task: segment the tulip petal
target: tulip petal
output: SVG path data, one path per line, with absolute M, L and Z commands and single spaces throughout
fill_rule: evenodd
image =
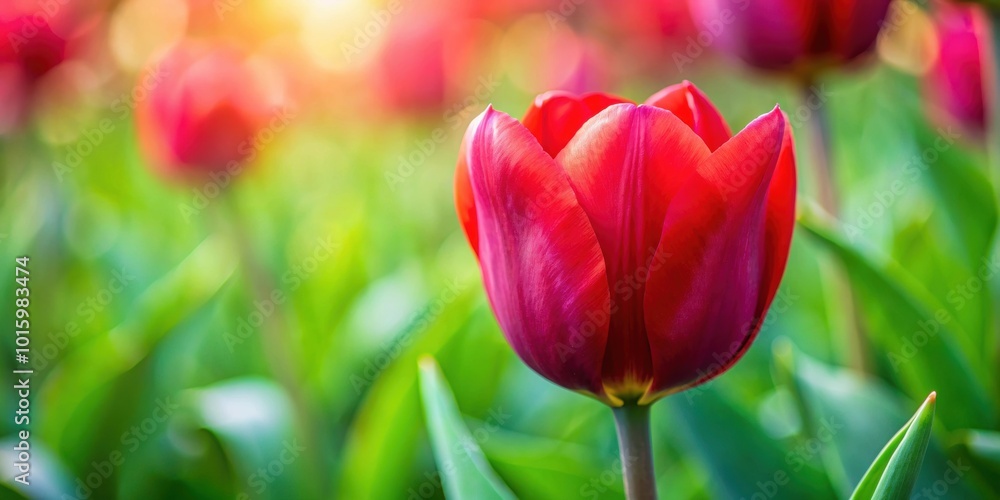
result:
M 793 128 L 787 124 L 787 116 L 785 116 L 786 124 L 780 152 L 768 192 L 765 219 L 764 253 L 766 260 L 763 274 L 764 284 L 762 289 L 765 293 L 764 299 L 758 308 L 759 320 L 751 333 L 752 337 L 746 343 L 744 350 L 748 347 L 759 330 L 760 324 L 776 293 L 785 269 L 790 249 L 792 234 L 795 222 L 796 179 Z M 733 364 L 742 355 L 741 351 L 732 359 Z
M 652 268 L 644 297 L 647 325 L 655 374 L 654 382 L 644 399 L 648 401 L 706 381 L 730 367 L 747 347 L 775 288 L 780 268 L 772 260 L 782 256 L 769 254 L 792 229 L 784 226 L 788 221 L 788 189 L 791 184 L 788 171 L 792 156 L 787 156 L 778 178 L 774 178 L 783 151 L 791 153 L 784 145 L 786 119 L 778 108 L 753 122 L 710 156 L 688 180 L 673 201 L 666 216 L 657 256 L 662 265 Z M 772 184 L 775 188 L 774 243 L 769 245 L 769 200 Z
M 670 86 L 656 93 L 647 100 L 646 104 L 671 111 L 701 137 L 711 151 L 715 151 L 732 136 L 731 131 L 721 115 L 715 107 L 703 93 L 692 84 L 686 81 Z
M 474 197 L 466 159 L 467 151 L 466 136 L 461 143 L 457 162 L 455 178 L 455 201 L 457 214 L 462 228 L 469 242 L 477 257 L 479 256 L 479 247 L 478 224 Z
M 522 123 L 535 137 L 549 155 L 555 157 L 589 119 L 609 106 L 630 101 L 612 95 L 601 93 L 592 93 L 579 96 L 564 91 L 553 91 L 538 96 L 523 118 Z
M 521 122 L 535 137 L 545 150 L 553 157 L 557 155 L 586 121 L 610 105 L 629 101 L 618 97 L 602 93 L 591 93 L 580 96 L 561 91 L 552 91 L 538 96 Z M 462 142 L 455 179 L 455 200 L 459 219 L 468 240 L 478 256 L 478 233 L 474 201 L 465 161 L 465 141 Z
M 580 204 L 591 222 L 604 255 L 609 289 L 613 295 L 612 316 L 603 371 L 605 385 L 614 394 L 643 393 L 652 379 L 650 355 L 643 319 L 643 294 L 649 266 L 660 239 L 667 207 L 682 183 L 710 153 L 701 139 L 686 125 L 670 112 L 655 107 L 618 104 L 606 109 L 586 123 L 556 159 L 566 171 Z
M 523 126 L 509 116 L 490 107 L 471 124 L 466 137 L 466 159 L 477 218 L 479 255 L 486 291 L 503 332 L 517 353 L 531 367 L 560 386 L 589 392 L 606 401 L 600 379 L 600 370 L 607 334 L 610 300 L 604 261 L 595 233 L 561 169 Z

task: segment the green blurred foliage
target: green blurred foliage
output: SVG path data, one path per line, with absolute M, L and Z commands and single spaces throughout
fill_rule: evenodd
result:
M 316 110 L 301 114 L 229 188 L 188 217 L 183 210 L 202 189 L 159 178 L 138 155 L 131 123 L 123 120 L 68 174 L 51 168 L 71 145 L 51 145 L 28 132 L 1 140 L 0 254 L 11 270 L 15 256 L 30 255 L 33 326 L 32 486 L 24 490 L 3 476 L 3 495 L 50 498 L 442 498 L 448 489 L 435 461 L 434 442 L 450 439 L 424 415 L 447 410 L 450 423 L 462 422 L 495 475 L 519 498 L 623 498 L 611 412 L 598 402 L 557 388 L 523 366 L 504 341 L 485 299 L 477 265 L 452 212 L 452 179 L 457 148 L 466 124 L 487 105 L 484 100 L 463 111 L 458 129 L 448 117 L 343 120 Z M 813 209 L 809 142 L 796 113 L 804 109 L 794 86 L 708 60 L 685 75 L 713 99 L 735 131 L 778 102 L 792 116 L 799 142 L 802 216 L 779 297 L 755 345 L 734 369 L 706 385 L 671 397 L 653 407 L 654 449 L 663 498 L 847 498 L 877 455 L 931 390 L 938 391 L 937 418 L 915 492 L 928 488 L 940 499 L 1000 496 L 1000 451 L 996 277 L 978 277 L 993 262 L 997 208 L 982 149 L 960 137 L 942 148 L 934 143 L 942 133 L 926 123 L 913 78 L 877 66 L 826 80 L 833 137 L 833 160 L 844 202 L 840 224 Z M 850 370 L 842 315 L 825 284 L 830 266 L 846 269 L 859 306 L 867 374 Z M 427 354 L 436 358 L 458 405 L 431 410 L 421 392 L 418 360 Z M 517 117 L 533 97 L 504 80 L 488 101 Z M 441 128 L 445 139 L 397 183 L 386 180 L 401 161 Z M 644 74 L 625 79 L 620 92 L 637 101 L 678 78 Z M 0 423 L 5 455 L 11 449 L 13 400 L 5 388 Z M 772 346 L 777 341 L 796 350 L 794 371 L 775 365 Z M 0 345 L 0 369 L 13 370 L 13 341 Z M 13 303 L 13 281 L 0 282 L 0 302 Z M 962 465 L 958 482 L 944 481 L 956 463 Z M 12 307 L 4 306 L 0 323 L 12 323 Z M 275 290 L 287 297 L 280 305 L 269 299 Z

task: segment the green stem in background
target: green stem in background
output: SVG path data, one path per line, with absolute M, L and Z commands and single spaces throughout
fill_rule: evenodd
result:
M 987 145 L 991 163 L 992 175 L 995 182 L 994 189 L 1000 190 L 1000 147 L 1000 6 L 987 8 L 990 28 L 990 39 L 983 48 L 984 55 L 982 64 L 984 97 L 987 108 Z
M 620 457 L 627 500 L 656 500 L 656 490 L 650 433 L 650 406 L 630 403 L 621 407 L 613 408 L 620 451 Z
M 804 103 L 809 108 L 810 112 L 805 124 L 808 129 L 808 143 L 812 152 L 810 164 L 813 170 L 812 176 L 817 198 L 821 206 L 826 212 L 835 217 L 839 217 L 840 211 L 838 192 L 831 165 L 829 120 L 826 110 L 825 96 L 819 95 L 818 90 L 819 86 L 809 80 L 803 83 Z M 811 103 L 824 103 L 814 107 L 809 107 Z
M 987 10 L 989 21 L 990 41 L 982 47 L 983 55 L 982 59 L 983 83 L 984 96 L 987 109 L 987 146 L 990 163 L 990 177 L 993 181 L 993 188 L 1000 208 L 1000 6 L 989 6 Z M 1000 342 L 995 342 L 994 358 L 1000 367 Z M 993 253 L 1000 253 L 1000 234 L 995 234 Z M 993 321 L 997 329 L 996 337 L 1000 340 L 1000 318 L 995 317 Z M 994 298 L 995 310 L 1000 310 L 1000 293 Z
M 296 410 L 293 418 L 302 430 L 306 439 L 312 442 L 322 442 L 323 432 L 305 417 L 315 412 L 296 372 L 295 356 L 289 345 L 290 340 L 287 331 L 289 321 L 281 307 L 273 303 L 271 313 L 264 316 L 260 330 L 265 358 L 271 367 L 275 378 L 287 392 Z M 237 248 L 243 271 L 250 283 L 253 300 L 270 301 L 279 284 L 269 269 L 265 266 L 252 237 L 251 225 L 237 205 L 234 192 L 226 192 L 216 200 L 216 225 L 226 231 L 230 239 Z M 321 463 L 317 450 L 310 449 L 305 452 L 312 455 L 312 462 L 306 466 L 312 468 Z M 325 485 L 319 485 L 319 490 L 324 491 Z
M 838 220 L 841 216 L 840 199 L 835 178 L 833 174 L 830 147 L 830 127 L 826 107 L 827 96 L 820 95 L 818 91 L 821 87 L 812 80 L 803 80 L 802 85 L 804 104 L 810 112 L 804 125 L 807 129 L 808 137 L 808 145 L 811 152 L 812 179 L 817 198 L 824 211 Z M 865 349 L 866 345 L 856 308 L 856 303 L 846 271 L 842 265 L 824 259 L 819 262 L 820 273 L 826 286 L 828 299 L 829 325 L 836 338 L 842 338 L 845 343 L 843 351 L 849 366 L 858 372 L 867 373 L 869 369 Z M 839 310 L 844 313 L 838 316 Z

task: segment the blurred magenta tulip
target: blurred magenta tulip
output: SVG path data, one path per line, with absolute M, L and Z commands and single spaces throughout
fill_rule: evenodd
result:
M 244 54 L 233 48 L 186 45 L 175 49 L 160 61 L 150 76 L 144 76 L 138 86 L 148 90 L 148 97 L 137 99 L 136 118 L 140 143 L 149 160 L 172 176 L 196 179 L 221 170 L 237 170 L 256 155 L 261 138 L 274 136 L 265 132 L 267 128 L 283 127 L 287 119 L 280 110 L 281 98 L 280 80 L 262 60 L 254 63 Z
M 697 42 L 738 57 L 752 66 L 767 70 L 788 71 L 803 77 L 811 77 L 818 71 L 827 67 L 845 64 L 868 52 L 874 45 L 891 0 L 688 0 L 693 15 L 702 30 Z
M 387 34 L 386 41 L 379 55 L 376 77 L 380 92 L 391 108 L 411 111 L 436 111 L 444 107 L 451 82 L 446 55 L 448 18 L 440 15 L 421 15 L 415 20 L 392 27 Z
M 5 12 L 6 8 L 0 8 L 0 57 L 0 64 L 17 64 L 27 79 L 32 80 L 38 78 L 65 60 L 66 40 L 54 32 L 49 24 L 47 16 L 37 14 L 33 11 L 24 12 L 18 11 Z
M 0 102 L 4 103 L 0 111 L 0 134 L 16 128 L 23 122 L 36 82 L 44 75 L 66 59 L 66 40 L 54 32 L 50 23 L 50 16 L 43 15 L 38 8 L 26 8 L 10 3 L 0 7 Z
M 556 91 L 538 96 L 522 122 L 490 107 L 470 125 L 462 146 L 456 176 L 456 205 L 461 224 L 479 259 L 486 291 L 504 334 L 519 356 L 533 369 L 562 387 L 587 393 L 615 407 L 628 402 L 649 403 L 661 397 L 702 383 L 730 368 L 749 347 L 774 296 L 785 267 L 792 232 L 796 183 L 792 135 L 783 113 L 777 108 L 750 123 L 743 131 L 733 137 L 718 111 L 698 89 L 688 82 L 667 88 L 638 106 L 617 97 L 596 93 L 579 96 Z
M 986 127 L 985 97 L 983 83 L 982 51 L 989 42 L 988 20 L 979 6 L 969 5 L 958 6 L 942 2 L 937 5 L 934 17 L 939 49 L 938 54 L 925 79 L 925 94 L 932 119 L 944 125 L 957 125 L 966 132 L 978 138 L 983 138 Z
M 372 80 L 378 94 L 378 102 L 394 113 L 437 114 L 467 97 L 473 91 L 465 87 L 484 74 L 481 65 L 487 58 L 491 35 L 486 23 L 451 12 L 427 10 L 413 13 L 406 21 L 391 25 L 387 31 L 384 44 L 380 47 Z

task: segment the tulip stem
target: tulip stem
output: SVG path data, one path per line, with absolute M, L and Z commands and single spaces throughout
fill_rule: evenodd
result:
M 646 405 L 638 405 L 634 403 L 628 403 L 621 407 L 613 408 L 620 451 L 620 458 L 626 493 L 626 499 L 631 500 L 643 500 L 656 499 L 656 490 L 650 433 L 650 407 Z
M 993 188 L 1000 191 L 1000 7 L 989 8 L 987 13 L 989 20 L 989 40 L 983 45 L 983 57 L 982 72 L 984 93 L 987 116 L 987 145 L 993 172 L 993 179 L 998 182 Z
M 992 7 L 986 10 L 989 20 L 989 42 L 984 44 L 981 49 L 984 53 L 982 57 L 983 84 L 985 103 L 987 113 L 986 130 L 987 145 L 993 188 L 1000 206 L 1000 7 Z M 1000 236 L 996 235 L 992 252 L 1000 254 Z M 994 345 L 993 355 L 995 360 L 1000 361 L 1000 343 Z M 994 321 L 1000 329 L 1000 317 Z M 1000 297 L 995 297 L 995 305 L 1000 302 Z M 1000 338 L 999 331 L 996 338 Z
M 830 147 L 831 132 L 826 108 L 828 104 L 826 96 L 820 94 L 821 86 L 812 80 L 802 81 L 804 107 L 810 111 L 805 123 L 809 136 L 809 146 L 813 153 L 810 160 L 813 170 L 813 181 L 819 202 L 823 209 L 832 217 L 839 220 L 841 216 L 840 201 L 832 168 L 832 157 Z M 844 340 L 844 355 L 850 367 L 863 374 L 869 371 L 862 327 L 857 312 L 857 304 L 844 266 L 824 260 L 820 260 L 820 273 L 829 297 L 828 306 L 830 311 L 842 311 L 843 314 L 830 314 L 830 330 Z
M 809 143 L 814 153 L 810 159 L 813 170 L 813 181 L 817 194 L 819 203 L 825 211 L 834 217 L 839 217 L 839 198 L 835 180 L 832 170 L 830 148 L 830 130 L 825 101 L 826 97 L 819 93 L 820 87 L 812 81 L 808 80 L 803 83 L 804 103 L 810 112 L 805 125 L 808 127 Z

